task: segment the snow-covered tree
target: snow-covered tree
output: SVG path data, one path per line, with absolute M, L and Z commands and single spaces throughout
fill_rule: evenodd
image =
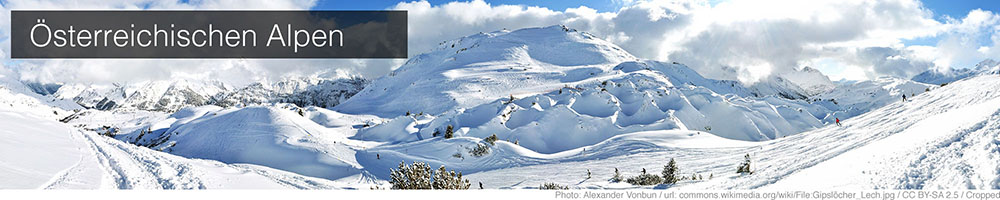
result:
M 492 135 L 484 139 L 484 141 L 490 144 L 491 145 L 495 145 L 495 141 L 499 140 L 497 139 L 499 138 L 495 135 L 497 134 L 492 134 Z
M 677 174 L 678 170 L 675 160 L 672 158 L 671 159 L 666 166 L 665 164 L 663 171 L 661 173 L 662 176 L 665 184 L 673 184 L 677 182 L 678 180 Z
M 568 186 L 563 186 L 555 183 L 551 183 L 551 182 L 549 183 L 545 183 L 540 186 L 539 189 L 544 190 L 567 190 L 569 189 Z
M 445 167 L 441 166 L 435 174 L 427 164 L 422 162 L 415 162 L 411 165 L 406 165 L 405 162 L 400 162 L 398 169 L 391 169 L 390 178 L 391 189 L 468 189 L 471 185 L 467 179 L 462 179 L 462 173 L 453 171 L 447 171 Z
M 659 184 L 663 182 L 663 179 L 659 176 L 654 175 L 652 174 L 644 173 L 634 177 L 631 177 L 625 180 L 628 183 L 635 185 L 655 185 Z
M 480 157 L 485 155 L 489 153 L 490 151 L 490 146 L 485 144 L 481 144 L 477 143 L 476 146 L 469 151 L 470 154 L 476 157 Z
M 750 168 L 751 163 L 751 159 L 749 154 L 746 154 L 745 156 L 745 160 L 739 165 L 737 169 L 737 173 L 743 174 L 746 173 L 751 173 L 752 175 L 752 172 Z
M 447 171 L 445 167 L 441 166 L 438 170 L 434 177 L 434 180 L 432 184 L 433 189 L 446 189 L 450 190 L 463 189 L 469 189 L 471 183 L 467 179 L 463 180 L 461 172 L 456 173 L 455 171 Z
M 392 189 L 432 189 L 431 181 L 432 175 L 431 169 L 426 163 L 420 162 L 415 162 L 411 165 L 406 165 L 405 162 L 400 162 L 398 169 L 391 169 L 390 178 L 390 182 L 392 185 Z
M 618 169 L 619 168 L 615 168 L 615 171 L 613 177 L 609 180 L 612 182 L 616 182 L 614 183 L 620 182 L 624 179 L 623 178 L 620 173 Z

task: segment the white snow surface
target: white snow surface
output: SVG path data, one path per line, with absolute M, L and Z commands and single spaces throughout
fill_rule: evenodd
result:
M 556 183 L 574 188 L 791 189 L 803 188 L 886 189 L 1000 189 L 1000 81 L 1000 75 L 982 74 L 940 87 L 896 78 L 882 78 L 831 87 L 828 79 L 809 68 L 748 87 L 737 81 L 706 79 L 683 64 L 640 60 L 609 43 L 562 26 L 484 33 L 442 43 L 437 50 L 415 57 L 391 74 L 374 81 L 359 94 L 331 109 L 255 101 L 262 91 L 299 91 L 307 82 L 293 82 L 276 89 L 263 85 L 232 93 L 238 100 L 229 108 L 191 103 L 216 90 L 195 91 L 178 82 L 140 92 L 121 90 L 122 94 L 145 94 L 169 98 L 136 98 L 164 102 L 167 113 L 129 105 L 110 110 L 84 109 L 59 95 L 90 103 L 131 101 L 126 98 L 110 100 L 96 93 L 117 94 L 116 89 L 64 86 L 53 96 L 37 95 L 20 83 L 0 75 L 0 151 L 0 181 L 0 188 L 113 188 L 173 189 L 242 188 L 355 189 L 386 185 L 390 170 L 402 162 L 423 162 L 461 172 L 476 186 L 481 182 L 485 188 L 535 188 L 544 183 Z M 685 179 L 674 185 L 637 186 L 609 181 L 616 168 L 626 177 L 645 171 L 657 175 L 670 158 L 676 159 L 682 176 L 701 175 L 701 180 Z M 746 153 L 751 156 L 753 173 L 740 175 L 734 172 Z M 470 151 L 480 145 L 488 148 L 486 155 L 476 156 Z M 494 134 L 500 139 L 492 145 L 482 139 Z M 450 125 L 454 138 L 443 138 Z M 842 119 L 842 126 L 833 124 L 833 118 Z M 112 137 L 101 136 L 110 128 Z
M 350 184 L 303 176 L 260 166 L 242 164 L 230 165 L 216 161 L 184 158 L 129 144 L 90 132 L 84 132 L 51 119 L 44 119 L 27 114 L 5 111 L 0 111 L 0 139 L 0 168 L 0 189 L 203 189 L 222 188 L 263 189 L 267 188 L 306 189 L 315 189 L 352 188 Z
M 990 75 L 963 80 L 915 97 L 910 102 L 895 102 L 886 106 L 844 121 L 842 126 L 831 125 L 815 130 L 748 146 L 705 148 L 681 148 L 665 146 L 649 146 L 643 151 L 594 159 L 498 169 L 467 175 L 474 182 L 483 182 L 487 188 L 535 188 L 543 183 L 551 182 L 577 188 L 637 188 L 624 183 L 612 183 L 608 182 L 616 166 L 626 176 L 634 176 L 643 168 L 656 174 L 670 158 L 676 158 L 682 175 L 702 175 L 705 180 L 684 180 L 675 185 L 646 186 L 641 188 L 700 189 L 911 189 L 1000 189 L 1000 132 L 1000 93 L 994 89 L 1000 87 L 1000 76 Z M 751 155 L 753 174 L 740 175 L 735 173 L 736 166 L 742 161 L 744 153 Z M 595 173 L 588 179 L 585 174 L 588 169 Z

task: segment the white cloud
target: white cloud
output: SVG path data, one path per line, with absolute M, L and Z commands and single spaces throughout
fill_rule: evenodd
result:
M 411 56 L 428 51 L 441 42 L 480 32 L 561 24 L 596 35 L 619 45 L 631 53 L 642 58 L 682 62 L 710 77 L 753 81 L 765 76 L 809 65 L 816 66 L 835 79 L 861 79 L 887 75 L 908 77 L 928 68 L 940 68 L 1000 56 L 1000 29 L 997 25 L 1000 17 L 990 11 L 974 10 L 962 19 L 934 20 L 933 14 L 916 0 L 887 0 L 883 1 L 841 0 L 799 1 L 794 0 L 726 1 L 713 5 L 701 0 L 655 1 L 613 1 L 622 8 L 613 12 L 600 12 L 583 6 L 559 11 L 541 7 L 517 5 L 495 5 L 479 0 L 432 5 L 425 1 L 401 2 L 387 9 L 408 10 L 409 32 L 409 52 Z M 26 78 L 49 81 L 88 82 L 114 82 L 185 78 L 206 78 L 221 79 L 236 83 L 298 75 L 326 75 L 352 73 L 375 77 L 385 74 L 405 61 L 401 59 L 378 60 L 343 59 L 299 60 L 59 60 L 15 62 L 16 68 Z M 85 1 L 20 1 L 9 3 L 5 9 L 222 9 L 307 9 L 315 3 L 310 0 L 292 0 L 251 2 L 231 0 L 209 0 L 184 3 L 173 1 Z M 941 38 L 935 46 L 906 46 L 903 41 L 920 38 Z M 0 33 L 8 36 L 9 25 L 5 24 Z M 9 21 L 9 12 L 3 12 L 0 20 Z M 10 44 L 4 44 L 0 50 L 7 51 Z M 990 45 L 981 45 L 984 40 L 990 40 Z
M 932 56 L 935 58 L 934 63 L 944 68 L 951 67 L 963 68 L 970 67 L 983 60 L 989 58 L 996 59 L 1000 56 L 1000 52 L 995 47 L 1000 44 L 1000 15 L 994 12 L 977 9 L 969 12 L 965 17 L 960 20 L 948 18 L 948 29 L 944 35 L 938 42 Z

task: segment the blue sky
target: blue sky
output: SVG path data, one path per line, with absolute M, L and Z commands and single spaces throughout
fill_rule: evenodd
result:
M 554 10 L 561 11 L 567 8 L 574 8 L 584 6 L 603 12 L 610 12 L 615 11 L 620 8 L 622 3 L 617 3 L 610 0 L 544 0 L 540 1 L 524 0 L 489 0 L 489 4 L 499 5 L 503 4 L 512 5 L 524 5 L 544 7 Z M 344 0 L 319 0 L 313 9 L 320 10 L 380 10 L 392 7 L 401 1 L 372 0 L 370 1 Z M 445 0 L 427 0 L 433 5 L 438 5 L 447 3 L 453 1 Z
M 1000 1 L 994 0 L 922 0 L 924 7 L 932 11 L 936 20 L 945 21 L 946 17 L 957 18 L 961 18 L 966 15 L 969 11 L 976 9 L 988 10 L 996 12 L 1000 7 Z M 535 0 L 487 0 L 486 2 L 495 5 L 522 5 L 542 7 L 557 11 L 562 11 L 568 8 L 576 8 L 581 6 L 585 6 L 596 10 L 599 12 L 614 12 L 622 8 L 625 3 L 617 0 L 545 0 L 541 1 Z M 409 2 L 407 1 L 397 1 L 377 0 L 367 1 L 345 0 L 319 0 L 312 9 L 317 10 L 380 10 L 390 8 L 400 2 Z M 908 45 L 935 45 L 939 37 L 922 37 L 903 41 Z M 453 2 L 453 0 L 427 0 L 433 5 L 439 5 Z M 710 4 L 713 5 L 726 0 L 709 0 Z M 984 40 L 980 40 L 981 45 L 987 45 Z

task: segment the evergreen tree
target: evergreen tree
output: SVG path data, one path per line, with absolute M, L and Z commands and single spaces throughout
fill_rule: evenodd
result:
M 431 181 L 432 175 L 432 171 L 426 163 L 419 162 L 415 162 L 411 165 L 407 165 L 402 161 L 397 169 L 391 169 L 390 178 L 390 182 L 392 185 L 392 189 L 432 189 Z
M 462 179 L 462 175 L 460 172 L 456 174 L 456 171 L 447 171 L 445 167 L 441 166 L 435 175 L 434 180 L 432 184 L 433 189 L 448 189 L 452 190 L 457 189 L 468 189 L 471 185 L 467 179 L 465 180 Z
M 444 136 L 447 139 L 449 139 L 453 137 L 454 132 L 453 127 L 452 125 L 448 125 L 446 128 L 446 130 Z
M 614 183 L 621 182 L 623 179 L 618 169 L 619 168 L 615 168 L 615 171 L 613 177 L 609 180 L 612 182 L 616 182 Z
M 665 184 L 673 184 L 677 182 L 678 180 L 677 174 L 678 170 L 675 160 L 671 158 L 667 165 L 665 165 L 663 170 L 661 174 L 662 174 L 664 181 Z
M 746 173 L 751 173 L 752 175 L 752 171 L 750 169 L 751 162 L 750 155 L 748 154 L 745 155 L 745 160 L 739 165 L 737 169 L 737 173 L 743 174 Z
M 491 145 L 495 145 L 495 141 L 499 140 L 498 139 L 498 136 L 497 138 L 496 134 L 492 134 L 492 135 L 484 139 L 484 141 L 485 141 Z

